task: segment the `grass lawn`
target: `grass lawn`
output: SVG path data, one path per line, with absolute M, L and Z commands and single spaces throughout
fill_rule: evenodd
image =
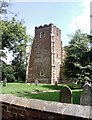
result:
M 53 85 L 44 84 L 40 84 L 37 86 L 33 85 L 35 84 L 31 84 L 25 83 L 27 84 L 23 83 L 7 83 L 7 86 L 6 87 L 2 87 L 2 94 L 13 94 L 20 97 L 25 97 L 29 98 L 40 99 L 50 101 L 54 101 L 58 102 L 59 100 L 59 92 L 60 91 L 56 92 L 52 90 L 59 90 L 66 84 L 61 84 L 57 86 Z M 77 88 L 81 87 L 78 85 L 69 84 L 68 86 L 72 89 L 73 95 L 73 103 L 75 104 L 79 104 L 80 98 L 80 94 L 81 96 L 82 90 Z

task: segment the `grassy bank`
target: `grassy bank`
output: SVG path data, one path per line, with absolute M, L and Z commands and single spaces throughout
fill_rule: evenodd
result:
M 61 84 L 57 86 L 53 85 L 45 84 L 40 84 L 37 86 L 36 86 L 33 84 L 17 83 L 7 83 L 7 86 L 6 87 L 2 87 L 2 94 L 13 94 L 20 97 L 25 97 L 29 98 L 40 99 L 50 101 L 54 101 L 58 102 L 59 101 L 59 90 L 66 84 Z M 73 103 L 75 104 L 79 104 L 80 98 L 80 94 L 81 96 L 82 91 L 80 88 L 79 90 L 80 86 L 78 85 L 72 84 L 68 84 L 68 86 L 72 89 Z M 54 90 L 58 90 L 58 91 L 54 91 Z

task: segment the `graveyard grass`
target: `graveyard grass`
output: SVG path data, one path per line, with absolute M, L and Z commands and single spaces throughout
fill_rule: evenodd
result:
M 36 99 L 40 99 L 50 101 L 54 101 L 59 102 L 59 91 L 62 87 L 66 85 L 67 84 L 59 84 L 58 86 L 47 84 L 40 84 L 36 86 L 34 84 L 30 84 L 26 83 L 27 84 L 23 83 L 7 83 L 7 86 L 6 87 L 2 87 L 2 94 L 12 94 L 16 96 L 30 98 Z M 82 89 L 80 89 L 80 85 L 72 84 L 68 84 L 68 86 L 72 89 L 73 103 L 75 104 L 79 104 L 80 100 L 80 96 L 82 93 Z

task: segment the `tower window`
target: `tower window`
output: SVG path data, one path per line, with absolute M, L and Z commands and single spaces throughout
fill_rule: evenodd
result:
M 45 34 L 42 30 L 40 33 L 40 38 L 45 37 Z
M 40 73 L 40 76 L 44 76 L 44 72 L 42 70 Z

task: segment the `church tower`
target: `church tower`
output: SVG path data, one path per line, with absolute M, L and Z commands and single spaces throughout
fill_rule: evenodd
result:
M 62 58 L 62 49 L 61 34 L 61 30 L 52 24 L 47 25 L 46 23 L 46 25 L 37 27 L 35 27 L 35 37 L 33 42 L 31 51 L 29 59 L 27 75 L 27 82 L 36 82 L 34 81 L 38 80 L 38 83 L 47 83 L 54 84 L 56 82 L 58 83 L 59 82 L 60 66 Z

